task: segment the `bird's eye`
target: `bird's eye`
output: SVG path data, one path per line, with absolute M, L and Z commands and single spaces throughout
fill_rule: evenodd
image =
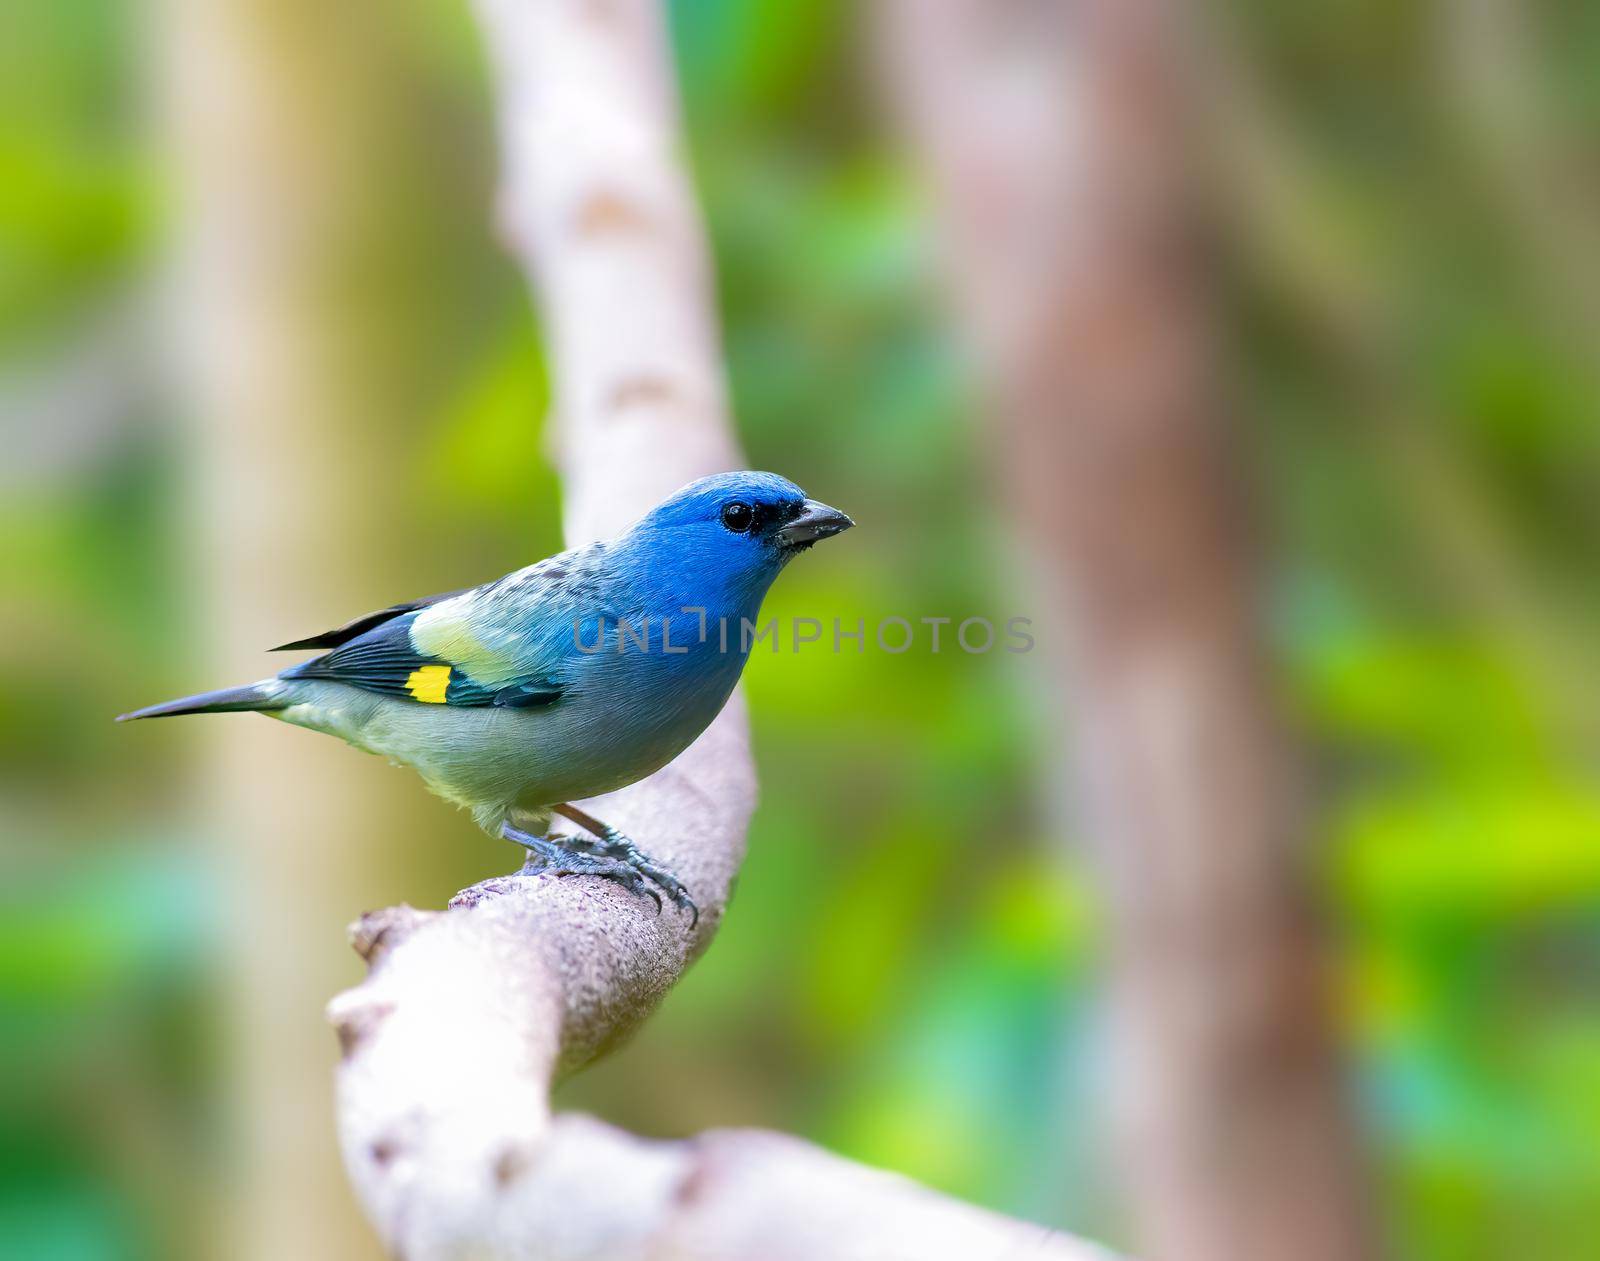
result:
M 736 533 L 747 533 L 755 523 L 755 513 L 750 504 L 736 501 L 728 504 L 722 509 L 721 520 L 728 529 Z

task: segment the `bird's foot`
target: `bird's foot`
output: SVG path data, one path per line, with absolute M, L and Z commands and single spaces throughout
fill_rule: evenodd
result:
M 502 836 L 528 850 L 521 874 L 545 872 L 558 876 L 593 875 L 618 883 L 634 895 L 651 897 L 659 914 L 662 904 L 659 894 L 646 882 L 645 873 L 624 861 L 594 852 L 590 842 L 583 838 L 565 836 L 545 837 L 523 832 L 507 823 L 502 826 Z
M 593 855 L 623 863 L 658 886 L 679 910 L 687 910 L 691 915 L 691 930 L 698 925 L 698 907 L 690 897 L 686 888 L 673 873 L 644 854 L 630 838 L 575 806 L 564 803 L 553 807 L 555 812 L 577 824 L 593 835 L 594 840 L 573 836 L 561 837 L 562 841 Z
M 656 863 L 641 851 L 631 839 L 607 824 L 594 846 L 595 852 L 607 858 L 623 862 L 649 879 L 661 889 L 677 908 L 691 912 L 691 929 L 698 924 L 698 908 L 688 894 L 687 888 L 668 870 Z
M 691 930 L 698 925 L 699 911 L 684 885 L 671 872 L 646 856 L 631 839 L 612 827 L 593 821 L 594 839 L 575 835 L 535 836 L 505 823 L 502 835 L 527 849 L 523 872 L 547 871 L 559 876 L 588 874 L 615 881 L 636 895 L 649 896 L 660 910 L 661 898 L 651 884 L 659 888 L 676 907 L 691 914 Z M 587 820 L 580 825 L 591 827 Z

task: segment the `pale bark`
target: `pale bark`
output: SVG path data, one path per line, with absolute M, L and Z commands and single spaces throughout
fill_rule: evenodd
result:
M 954 290 L 991 401 L 1004 490 L 1037 557 L 1045 602 L 1039 625 L 1064 658 L 1082 823 L 1110 900 L 1115 1117 L 1128 1197 L 1144 1251 L 1159 1261 L 1352 1261 L 1369 1253 L 1363 1198 L 1328 1015 L 1328 984 L 1303 868 L 1293 760 L 1273 710 L 1257 619 L 1252 559 L 1221 402 L 1191 164 L 1204 151 L 1184 8 L 1158 0 L 1091 0 L 1069 5 L 900 0 L 886 7 L 885 51 L 943 217 Z
M 368 916 L 356 929 L 356 946 L 373 966 L 367 980 L 330 1004 L 343 1048 L 338 1115 L 347 1168 L 363 1205 L 392 1253 L 416 1261 L 440 1258 L 710 1258 L 782 1261 L 786 1258 L 1089 1257 L 1094 1249 L 953 1202 L 777 1135 L 724 1131 L 673 1144 L 641 1140 L 582 1117 L 551 1118 L 550 1081 L 604 1051 L 649 1013 L 717 928 L 743 849 L 756 789 L 743 705 L 736 699 L 696 744 L 662 772 L 593 806 L 681 876 L 701 908 L 700 926 L 602 881 L 516 875 L 469 888 L 443 914 L 400 907 Z M 726 413 L 702 231 L 679 160 L 675 99 L 661 16 L 649 0 L 482 0 L 480 7 L 498 83 L 507 177 L 499 222 L 534 277 L 553 358 L 568 538 L 575 543 L 612 530 L 691 477 L 739 464 Z

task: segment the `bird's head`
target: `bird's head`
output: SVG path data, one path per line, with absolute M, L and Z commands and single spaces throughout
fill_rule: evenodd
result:
M 647 537 L 659 557 L 714 571 L 737 582 L 770 581 L 786 562 L 818 541 L 851 528 L 852 518 L 827 505 L 808 498 L 797 485 L 773 473 L 744 471 L 718 474 L 691 482 L 657 506 L 638 523 L 634 533 Z

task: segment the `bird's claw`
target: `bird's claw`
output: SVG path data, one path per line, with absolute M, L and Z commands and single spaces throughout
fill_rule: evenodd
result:
M 654 902 L 656 914 L 660 915 L 663 905 L 660 895 L 646 883 L 638 873 L 622 864 L 618 864 L 618 869 L 610 869 L 558 870 L 553 873 L 560 877 L 583 874 L 591 874 L 614 881 L 636 896 L 647 896 Z
M 652 861 L 640 851 L 632 840 L 614 828 L 606 827 L 596 851 L 607 856 L 624 862 L 656 884 L 679 910 L 688 910 L 691 915 L 691 930 L 698 925 L 699 912 L 686 887 L 671 872 Z
M 691 930 L 698 925 L 698 909 L 681 882 L 638 850 L 632 841 L 614 829 L 606 828 L 606 834 L 595 840 L 573 835 L 536 836 L 513 827 L 508 823 L 501 829 L 506 838 L 524 847 L 527 854 L 522 870 L 524 874 L 543 872 L 559 876 L 592 875 L 618 883 L 631 893 L 651 898 L 659 915 L 663 905 L 661 896 L 651 884 L 657 886 L 676 907 L 691 911 Z
M 593 852 L 624 863 L 659 887 L 678 910 L 688 910 L 691 914 L 691 929 L 698 924 L 698 908 L 689 895 L 686 887 L 670 872 L 644 855 L 630 839 L 615 829 L 608 827 L 595 846 Z

